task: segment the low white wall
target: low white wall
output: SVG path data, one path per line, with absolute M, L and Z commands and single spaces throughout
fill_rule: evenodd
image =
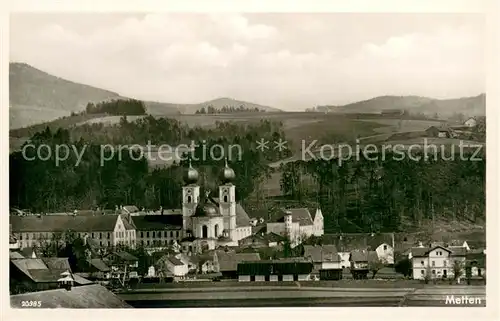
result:
M 271 275 L 270 277 L 270 281 L 278 281 L 278 276 L 276 275 Z
M 299 273 L 298 278 L 298 280 L 301 281 L 306 281 L 310 279 L 310 275 L 300 275 Z
M 265 276 L 257 275 L 255 277 L 255 281 L 257 282 L 261 282 L 265 281 Z
M 238 281 L 241 282 L 249 282 L 250 280 L 250 276 L 246 275 L 241 275 L 238 277 Z
M 294 279 L 293 280 L 293 275 L 283 275 L 283 281 L 293 281 Z

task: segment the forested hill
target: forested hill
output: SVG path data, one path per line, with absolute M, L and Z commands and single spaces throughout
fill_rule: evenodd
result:
M 267 164 L 290 156 L 290 150 L 270 150 L 264 154 L 256 149 L 256 141 L 260 138 L 267 140 L 286 140 L 282 124 L 266 121 L 252 124 L 230 123 L 217 123 L 215 128 L 191 128 L 176 120 L 147 116 L 133 122 L 127 121 L 125 117 L 116 125 L 104 127 L 100 124 L 86 125 L 53 131 L 45 130 L 33 136 L 31 142 L 37 145 L 74 144 L 79 151 L 86 148 L 80 162 L 75 152 L 56 166 L 54 154 L 48 161 L 37 160 L 27 161 L 20 152 L 10 154 L 10 205 L 22 208 L 29 208 L 35 211 L 69 211 L 97 206 L 111 209 L 120 204 L 132 204 L 147 208 L 179 208 L 181 200 L 182 171 L 186 163 L 150 172 L 145 158 L 134 160 L 137 156 L 126 151 L 109 156 L 102 165 L 99 144 L 146 144 L 149 140 L 153 144 L 168 144 L 172 146 L 194 140 L 199 143 L 195 157 L 193 164 L 201 173 L 203 187 L 217 191 L 218 179 L 223 163 L 218 154 L 214 157 L 205 153 L 215 144 L 225 146 L 228 155 L 229 146 L 240 145 L 242 153 L 239 158 L 237 150 L 230 163 L 236 173 L 237 198 L 249 213 L 265 213 L 270 215 L 280 206 L 307 207 L 320 206 L 325 217 L 326 231 L 331 232 L 353 232 L 396 231 L 422 225 L 430 219 L 482 223 L 485 219 L 485 154 L 481 154 L 482 161 L 461 160 L 458 156 L 451 160 L 436 159 L 415 161 L 407 158 L 398 162 L 390 157 L 376 161 L 362 159 L 345 162 L 339 167 L 336 160 L 289 163 L 278 169 L 282 174 L 281 188 L 283 196 L 277 200 L 266 197 L 265 184 L 272 171 Z

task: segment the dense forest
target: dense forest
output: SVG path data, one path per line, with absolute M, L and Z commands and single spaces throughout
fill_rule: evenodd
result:
M 224 164 L 224 160 L 214 153 L 214 160 L 209 157 L 203 160 L 202 154 L 213 145 L 217 144 L 227 149 L 236 144 L 240 147 L 241 155 L 233 155 L 236 159 L 229 159 L 230 165 L 236 172 L 237 196 L 238 200 L 245 200 L 271 172 L 266 163 L 289 156 L 289 151 L 273 151 L 264 154 L 256 152 L 255 145 L 258 138 L 277 139 L 284 136 L 281 124 L 264 121 L 250 125 L 239 125 L 227 123 L 218 123 L 214 129 L 189 128 L 181 126 L 177 121 L 149 117 L 128 123 L 124 118 L 120 124 L 95 131 L 93 125 L 72 128 L 68 130 L 62 129 L 53 132 L 48 128 L 32 137 L 29 143 L 35 146 L 48 145 L 54 151 L 57 145 L 73 145 L 77 152 L 84 150 L 80 163 L 76 153 L 72 151 L 65 160 L 56 165 L 54 152 L 48 155 L 48 148 L 40 148 L 40 154 L 36 156 L 36 148 L 27 148 L 25 158 L 21 151 L 10 154 L 10 203 L 12 207 L 28 208 L 38 212 L 53 211 L 71 211 L 78 208 L 89 208 L 93 206 L 104 208 L 113 208 L 117 205 L 132 204 L 142 207 L 157 209 L 161 206 L 165 208 L 179 208 L 181 199 L 182 173 L 188 162 L 183 161 L 168 168 L 151 171 L 145 158 L 140 158 L 137 150 L 127 150 L 111 155 L 104 154 L 107 160 L 101 165 L 101 144 L 116 143 L 144 144 L 151 140 L 155 143 L 175 145 L 187 139 L 196 141 L 199 145 L 192 156 L 194 165 L 200 170 L 202 183 L 207 188 L 215 189 L 218 184 L 219 173 Z
M 228 106 L 226 105 L 219 109 L 218 109 L 211 105 L 209 105 L 201 108 L 194 113 L 196 114 L 222 114 L 231 113 L 246 112 L 244 113 L 253 112 L 265 112 L 265 110 L 262 110 L 256 107 L 254 108 L 246 108 L 243 104 L 238 107 L 232 106 Z
M 146 109 L 145 105 L 142 101 L 131 99 L 112 99 L 114 100 L 100 102 L 95 104 L 90 101 L 87 105 L 85 111 L 88 114 L 98 114 L 121 115 L 146 115 Z
M 282 192 L 289 198 L 305 204 L 312 202 L 319 203 L 325 216 L 325 229 L 357 232 L 366 231 L 397 231 L 407 226 L 412 226 L 435 220 L 484 222 L 486 210 L 485 206 L 486 172 L 484 154 L 481 161 L 461 160 L 457 154 L 454 160 L 445 160 L 440 157 L 417 161 L 406 158 L 402 160 L 396 160 L 389 156 L 382 161 L 367 160 L 363 157 L 344 163 L 340 167 L 337 162 L 318 160 L 289 163 L 283 166 L 281 184 Z

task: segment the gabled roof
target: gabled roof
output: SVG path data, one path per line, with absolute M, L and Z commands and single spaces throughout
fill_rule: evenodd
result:
M 69 263 L 68 258 L 62 257 L 46 257 L 42 258 L 42 260 L 49 269 L 66 270 L 71 271 L 71 268 Z
M 134 213 L 139 211 L 140 210 L 136 207 L 138 206 L 131 205 L 127 205 L 129 206 L 123 206 L 123 212 L 128 213 Z
M 284 222 L 285 215 L 289 212 L 291 213 L 292 217 L 292 222 L 297 223 L 302 226 L 313 225 L 313 220 L 311 214 L 307 208 L 295 208 L 293 209 L 282 209 L 273 222 L 277 222 L 281 223 Z
M 176 266 L 182 266 L 185 264 L 180 260 L 175 257 L 171 256 L 167 258 L 169 262 Z
M 10 221 L 13 232 L 64 232 L 70 230 L 79 232 L 98 231 L 114 231 L 118 215 L 75 216 L 73 215 L 43 215 L 39 216 L 11 216 Z
M 427 256 L 430 252 L 438 248 L 440 248 L 452 254 L 452 250 L 450 250 L 450 249 L 440 245 L 436 245 L 438 246 L 426 247 L 415 247 L 411 249 L 412 258 L 413 257 L 423 257 Z
M 281 242 L 285 240 L 286 240 L 286 238 L 273 232 L 271 232 L 263 235 L 264 239 L 265 239 L 269 242 Z
M 238 263 L 250 261 L 259 261 L 260 257 L 259 253 L 236 253 L 232 251 L 230 252 L 220 251 L 216 251 L 217 260 L 219 264 L 219 268 L 220 272 L 229 271 L 236 271 L 237 269 Z
M 71 269 L 67 258 L 45 258 L 41 259 L 21 259 L 11 260 L 11 263 L 19 269 L 23 273 L 35 282 L 56 282 L 60 277 L 61 273 L 67 271 L 71 271 Z
M 378 256 L 376 252 L 374 251 L 365 251 L 355 250 L 357 251 L 352 251 L 350 255 L 350 261 L 357 262 L 373 262 L 377 260 L 378 260 Z
M 307 258 L 309 257 L 312 258 L 313 262 L 339 262 L 340 260 L 339 256 L 336 249 L 335 245 L 321 245 L 323 246 L 318 245 L 314 246 L 310 245 L 304 245 L 304 257 Z
M 182 229 L 183 220 L 182 215 L 139 215 L 131 217 L 138 231 L 148 231 L 171 230 L 177 230 Z
M 334 244 L 339 252 L 350 252 L 356 250 L 376 250 L 376 248 L 382 244 L 386 244 L 392 247 L 392 233 L 334 233 L 330 234 L 325 234 L 321 237 L 322 239 L 322 244 Z
M 16 295 L 12 295 L 10 298 L 11 306 L 15 308 L 21 308 L 21 302 L 28 301 L 38 301 L 43 302 L 43 307 L 46 308 L 131 308 L 131 306 L 126 303 L 104 287 L 97 284 L 91 284 L 89 285 L 74 287 L 69 291 L 62 289 L 35 292 Z
M 9 258 L 12 259 L 22 259 L 25 257 L 21 255 L 21 253 L 13 251 L 10 251 L 9 254 Z
M 98 270 L 102 272 L 107 272 L 111 270 L 104 262 L 102 259 L 94 258 L 96 259 L 92 259 L 88 260 L 89 264 L 96 268 Z
M 123 260 L 126 261 L 132 262 L 134 261 L 138 261 L 138 259 L 136 257 L 129 253 L 124 251 L 120 251 L 122 252 L 118 252 L 114 253 L 118 258 Z

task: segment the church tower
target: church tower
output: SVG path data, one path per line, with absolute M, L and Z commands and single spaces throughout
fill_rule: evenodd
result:
M 188 231 L 193 234 L 192 217 L 195 213 L 196 208 L 200 200 L 200 186 L 197 184 L 199 176 L 198 171 L 192 167 L 190 159 L 189 162 L 189 167 L 185 173 L 184 178 L 185 186 L 183 186 L 182 198 L 183 198 L 182 204 L 183 226 L 183 235 L 187 237 Z
M 224 228 L 228 233 L 229 238 L 234 241 L 236 240 L 236 206 L 235 187 L 232 183 L 235 178 L 235 174 L 233 170 L 229 167 L 226 158 L 225 162 L 225 166 L 221 173 L 221 179 L 222 185 L 219 186 L 219 202 L 220 212 L 224 218 Z

